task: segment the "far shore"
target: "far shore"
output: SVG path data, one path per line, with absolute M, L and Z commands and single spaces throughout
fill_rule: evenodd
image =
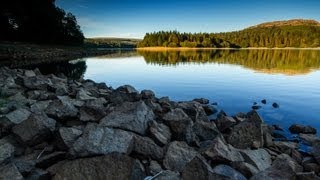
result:
M 272 48 L 262 47 L 257 47 L 239 48 L 222 48 L 204 47 L 198 47 L 194 48 L 186 47 L 139 47 L 141 48 L 136 48 L 136 50 L 141 50 L 154 51 L 171 50 L 243 50 L 260 49 L 277 50 L 281 50 L 283 49 L 288 50 L 286 49 L 293 50 L 320 50 L 320 47 L 314 48 L 300 48 L 290 47 L 280 48 L 276 47 Z

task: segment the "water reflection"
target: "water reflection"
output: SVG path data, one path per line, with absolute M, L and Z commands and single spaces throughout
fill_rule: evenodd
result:
M 314 50 L 294 50 L 290 49 L 286 50 L 278 50 L 256 49 L 251 50 L 191 50 L 169 51 L 150 51 L 138 50 L 138 54 L 144 57 L 145 61 L 150 64 L 169 65 L 178 65 L 184 63 L 212 63 L 231 64 L 240 65 L 260 72 L 269 73 L 279 73 L 289 75 L 303 74 L 308 73 L 315 69 L 320 69 L 320 51 Z

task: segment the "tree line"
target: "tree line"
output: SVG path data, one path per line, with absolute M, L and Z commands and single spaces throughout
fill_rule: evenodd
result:
M 176 31 L 171 31 L 167 32 L 163 31 L 150 33 L 147 33 L 142 41 L 138 45 L 138 47 L 155 47 L 159 46 L 166 47 L 202 47 L 225 48 L 232 48 L 263 47 L 277 47 L 281 48 L 286 47 L 295 47 L 299 48 L 312 47 L 320 47 L 320 26 L 301 25 L 299 26 L 282 26 L 260 27 L 251 28 L 240 31 L 229 32 L 225 33 L 180 33 Z
M 52 44 L 70 44 L 74 45 L 83 43 L 84 36 L 78 24 L 75 16 L 70 13 L 66 13 L 63 9 L 56 7 L 55 0 L 1 0 L 0 5 L 0 40 L 5 41 L 17 41 Z

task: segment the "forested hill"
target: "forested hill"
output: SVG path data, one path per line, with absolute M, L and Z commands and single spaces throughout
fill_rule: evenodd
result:
M 138 45 L 138 47 L 152 47 L 156 46 L 173 47 L 204 47 L 225 48 L 240 47 L 244 48 L 251 47 L 266 47 L 271 48 L 276 47 L 280 48 L 289 47 L 305 48 L 310 47 L 320 47 L 320 23 L 314 20 L 310 20 L 294 19 L 295 20 L 279 21 L 264 23 L 244 29 L 245 30 L 222 33 L 197 33 L 193 34 L 189 33 L 181 33 L 174 31 L 166 32 L 160 31 L 162 32 L 147 33 L 143 40 Z

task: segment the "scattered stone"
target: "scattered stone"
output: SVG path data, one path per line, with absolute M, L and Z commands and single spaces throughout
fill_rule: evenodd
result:
M 149 124 L 149 132 L 152 138 L 154 138 L 156 142 L 160 144 L 161 145 L 165 145 L 169 143 L 171 139 L 171 133 L 170 128 L 165 125 L 161 123 L 157 123 L 156 121 L 150 121 Z
M 76 179 L 117 179 L 121 180 L 130 179 L 144 179 L 145 175 L 144 169 L 141 163 L 137 160 L 125 155 L 117 153 L 112 153 L 108 155 L 97 157 L 78 159 L 72 161 L 68 161 L 64 163 L 58 168 L 53 180 Z
M 262 108 L 263 107 L 259 105 L 255 105 L 251 107 L 253 110 L 257 110 Z
M 310 126 L 306 126 L 297 124 L 294 124 L 290 126 L 289 129 L 291 133 L 297 134 L 301 133 L 306 134 L 316 134 L 317 132 L 318 131 L 314 128 Z
M 277 103 L 273 103 L 272 106 L 274 108 L 279 108 L 279 105 Z
M 131 131 L 144 135 L 146 132 L 148 128 L 148 122 L 154 120 L 155 116 L 152 110 L 147 106 L 145 104 L 142 100 L 138 102 L 126 102 L 121 105 L 122 106 L 117 106 L 114 110 L 102 119 L 101 120 L 100 125 L 115 128 Z
M 261 102 L 262 104 L 266 104 L 267 103 L 266 99 L 265 99 L 261 100 Z
M 133 148 L 134 144 L 134 136 L 132 133 L 118 129 L 114 129 L 106 127 L 102 127 L 94 124 L 88 124 L 83 133 L 81 137 L 76 140 L 71 149 L 71 153 L 75 156 L 83 156 L 81 157 L 97 155 L 106 154 L 113 152 L 123 153 L 126 154 L 130 154 Z
M 19 140 L 25 144 L 30 145 L 35 145 L 40 143 L 44 141 L 48 138 L 50 138 L 50 136 L 55 129 L 56 123 L 56 121 L 52 119 L 47 117 L 44 113 L 40 114 L 34 114 L 30 115 L 28 119 L 13 127 L 12 131 L 19 139 Z
M 170 143 L 167 152 L 163 161 L 163 164 L 165 168 L 173 171 L 177 171 L 179 172 L 183 171 L 183 170 L 187 163 L 191 161 L 197 154 L 197 153 L 194 149 L 190 147 L 184 142 L 181 142 L 175 141 Z

